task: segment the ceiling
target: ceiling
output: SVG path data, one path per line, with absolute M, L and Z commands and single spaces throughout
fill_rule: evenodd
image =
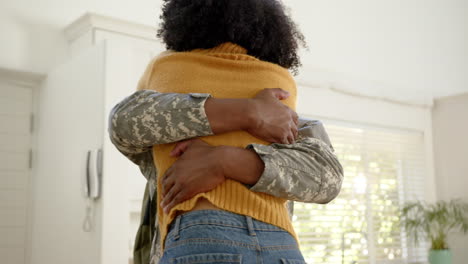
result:
M 301 52 L 304 66 L 299 77 L 300 82 L 314 84 L 329 78 L 340 89 L 368 95 L 384 95 L 391 98 L 424 103 L 428 98 L 449 96 L 468 92 L 468 1 L 460 0 L 391 0 L 357 0 L 353 1 L 331 0 L 284 0 L 306 37 L 310 49 Z M 34 23 L 52 25 L 58 29 L 63 28 L 87 11 L 149 25 L 157 25 L 161 0 L 142 0 L 138 1 L 118 0 L 1 0 L 0 7 L 3 13 L 15 18 L 28 20 Z

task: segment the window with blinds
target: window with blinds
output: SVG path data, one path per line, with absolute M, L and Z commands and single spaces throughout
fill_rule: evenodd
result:
M 344 180 L 340 195 L 333 201 L 325 205 L 295 203 L 293 221 L 305 259 L 309 263 L 341 264 L 360 263 L 380 264 L 389 263 L 425 263 L 427 258 L 427 243 L 420 244 L 418 248 L 407 242 L 406 235 L 399 223 L 399 209 L 407 200 L 423 199 L 424 189 L 424 133 L 410 132 L 368 127 L 359 127 L 346 124 L 333 124 L 326 127 L 337 155 L 344 169 Z

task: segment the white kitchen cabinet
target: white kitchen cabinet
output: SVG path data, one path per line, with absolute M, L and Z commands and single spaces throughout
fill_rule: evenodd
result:
M 33 164 L 32 225 L 31 244 L 29 259 L 31 264 L 126 264 L 131 262 L 131 253 L 140 207 L 145 181 L 138 168 L 117 151 L 110 141 L 107 131 L 109 113 L 115 104 L 135 91 L 138 81 L 150 59 L 162 51 L 163 47 L 155 38 L 156 31 L 151 28 L 91 14 L 87 14 L 66 29 L 66 33 L 70 41 L 72 55 L 66 63 L 58 66 L 48 74 L 40 89 L 38 101 L 39 109 L 37 115 L 37 143 Z M 91 202 L 86 199 L 82 189 L 87 167 L 87 151 L 101 148 L 103 152 L 102 167 L 102 182 L 101 197 Z M 84 232 L 83 227 L 87 205 L 92 207 L 90 218 L 93 225 L 91 232 Z

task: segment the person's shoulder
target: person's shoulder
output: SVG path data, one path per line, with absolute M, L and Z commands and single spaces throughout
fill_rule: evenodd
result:
M 174 52 L 170 50 L 165 50 L 167 51 L 162 52 L 156 56 L 151 59 L 149 63 L 148 63 L 144 72 L 139 81 L 137 86 L 137 90 L 144 90 L 148 89 L 148 85 L 153 73 L 154 68 L 158 61 L 169 56 L 174 53 Z
M 164 51 L 159 54 L 153 58 L 152 62 L 153 62 L 157 60 L 161 59 L 174 54 L 174 53 L 178 53 L 172 50 L 167 50 L 165 51 Z

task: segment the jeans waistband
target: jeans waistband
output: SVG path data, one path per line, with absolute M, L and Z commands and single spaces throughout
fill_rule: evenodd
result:
M 246 229 L 250 235 L 255 236 L 257 231 L 286 232 L 286 231 L 276 226 L 260 221 L 254 219 L 249 216 L 242 215 L 222 210 L 198 210 L 185 213 L 177 216 L 169 226 L 169 235 L 174 235 L 176 238 L 181 230 L 191 226 L 200 225 L 216 225 L 235 228 Z

